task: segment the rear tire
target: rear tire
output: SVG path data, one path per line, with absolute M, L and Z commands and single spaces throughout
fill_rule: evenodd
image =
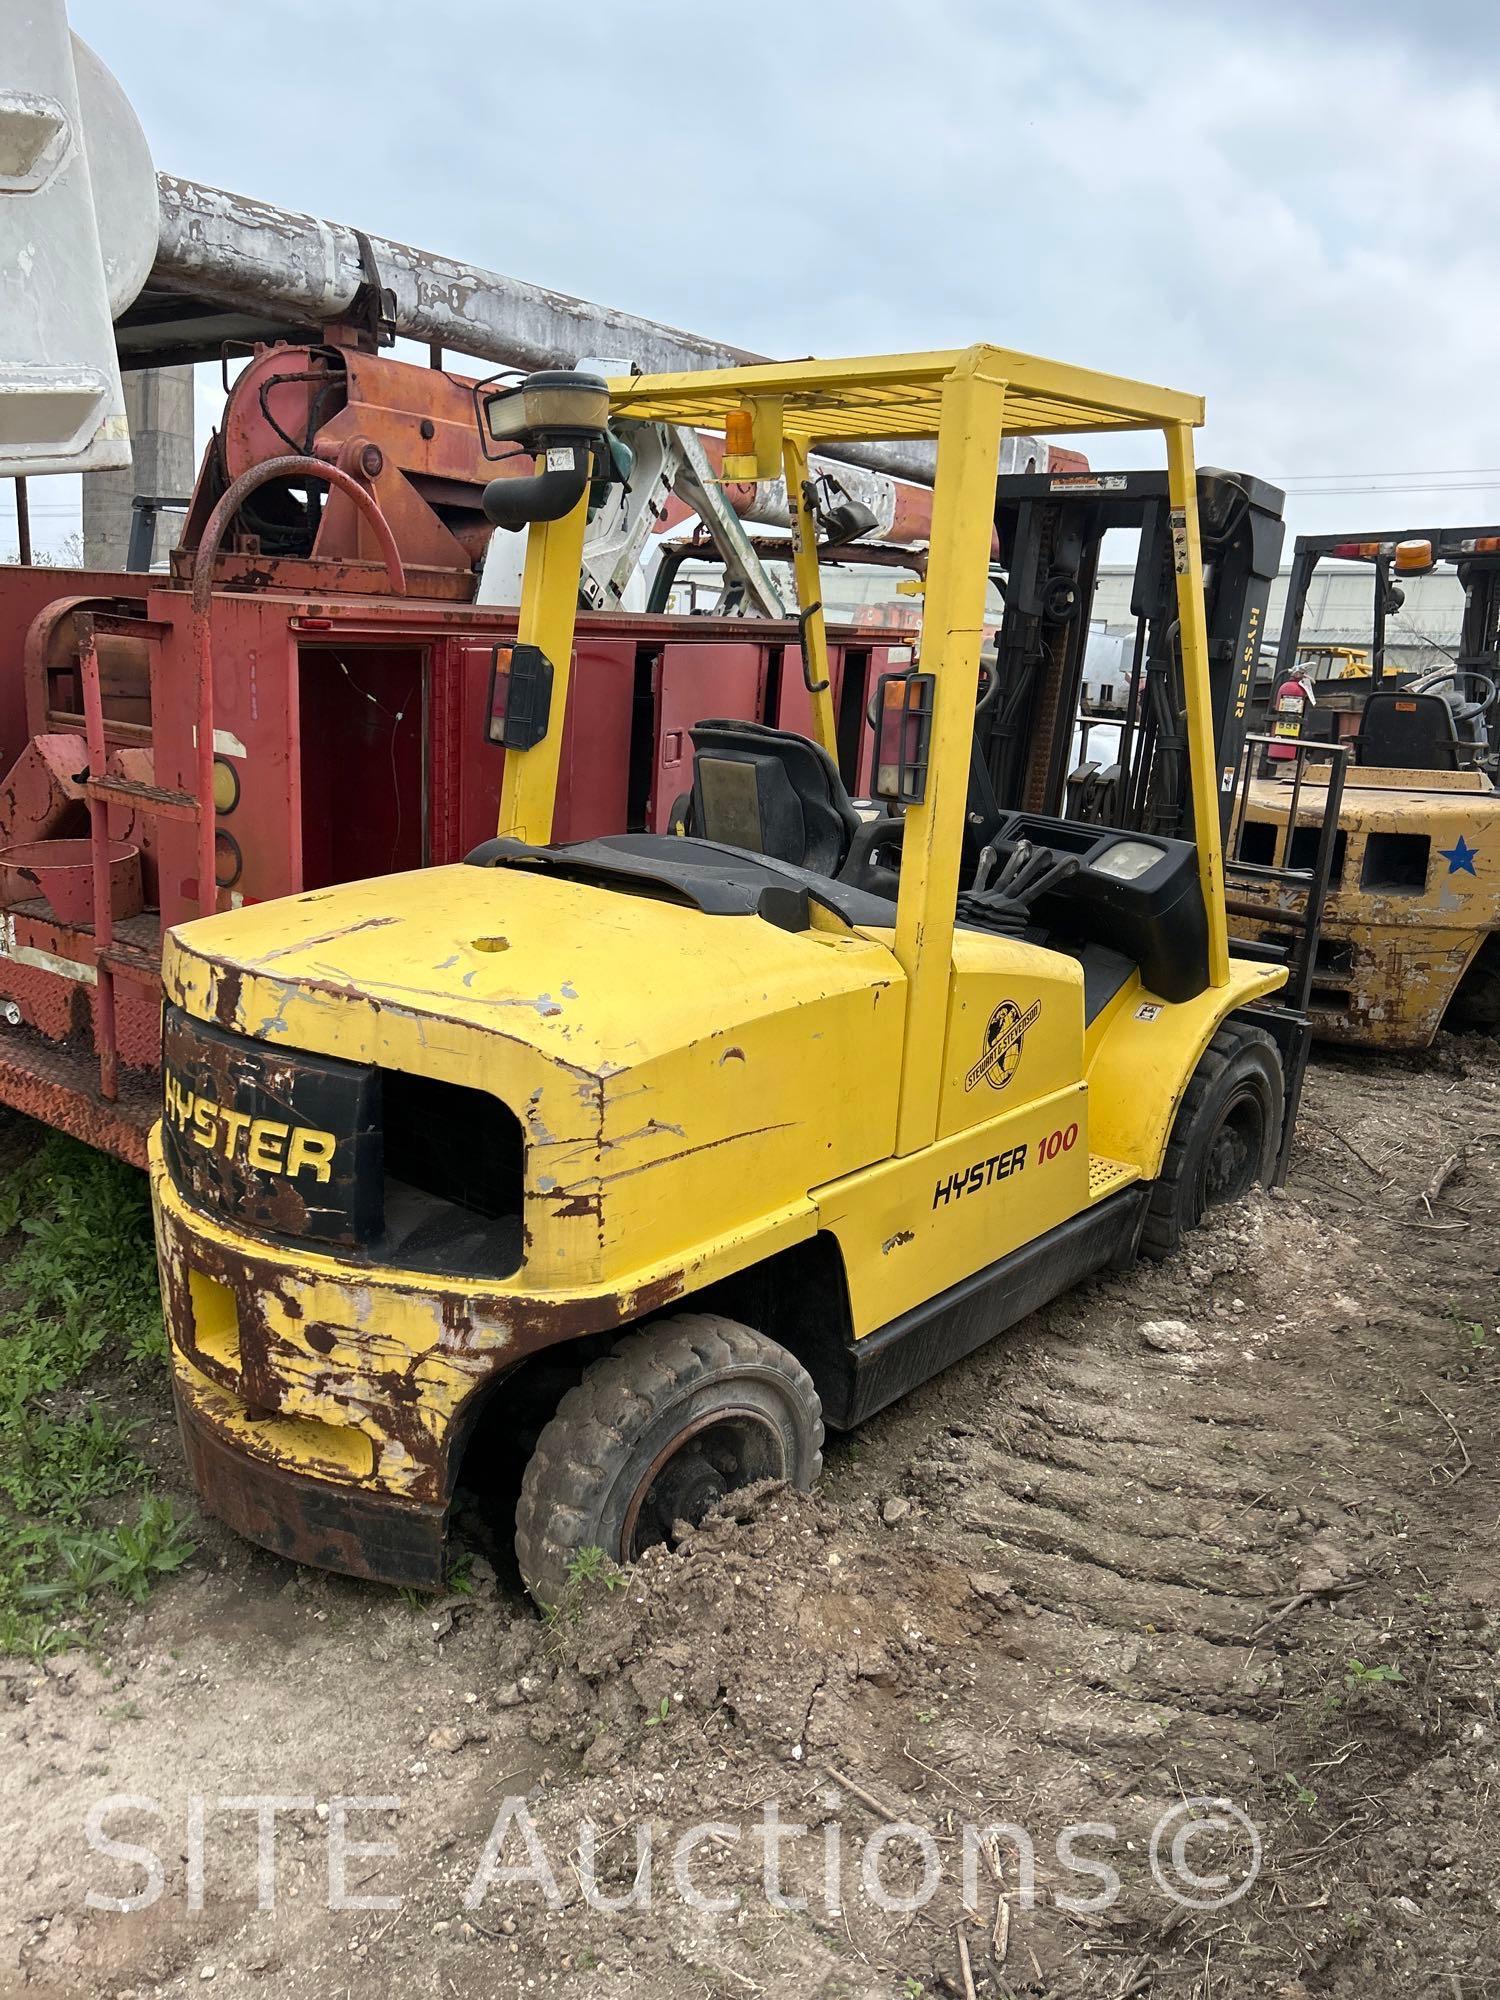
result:
M 1485 938 L 1475 958 L 1465 973 L 1451 1001 L 1442 1026 L 1458 1032 L 1479 1032 L 1500 1036 L 1500 933 L 1493 933 Z
M 1279 1145 L 1285 1101 L 1284 1075 L 1279 1051 L 1269 1033 L 1233 1020 L 1219 1029 L 1197 1066 L 1179 1105 L 1159 1177 L 1153 1185 L 1141 1238 L 1142 1254 L 1157 1260 L 1175 1253 L 1185 1232 L 1197 1226 L 1209 1208 L 1241 1199 L 1256 1182 L 1269 1179 Z
M 820 1475 L 824 1432 L 819 1399 L 807 1371 L 788 1351 L 749 1327 L 715 1314 L 684 1314 L 629 1336 L 586 1370 L 581 1381 L 563 1397 L 525 1470 L 516 1517 L 516 1558 L 529 1593 L 544 1608 L 560 1603 L 578 1556 L 595 1547 L 619 1565 L 631 1563 L 649 1546 L 671 1539 L 675 1521 L 697 1522 L 723 1495 L 767 1477 L 810 1489 Z

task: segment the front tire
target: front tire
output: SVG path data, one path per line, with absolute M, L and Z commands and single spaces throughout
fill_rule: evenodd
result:
M 1186 1231 L 1197 1226 L 1209 1208 L 1243 1198 L 1252 1186 L 1270 1178 L 1279 1145 L 1285 1104 L 1285 1080 L 1279 1051 L 1270 1034 L 1241 1022 L 1229 1021 L 1218 1031 L 1197 1066 L 1180 1103 L 1158 1179 L 1153 1185 L 1141 1238 L 1142 1254 L 1158 1260 L 1175 1253 Z
M 526 1468 L 516 1518 L 516 1553 L 526 1589 L 543 1608 L 560 1603 L 578 1557 L 594 1547 L 620 1565 L 634 1561 L 649 1546 L 670 1540 L 677 1520 L 695 1524 L 725 1494 L 769 1477 L 809 1489 L 821 1474 L 823 1433 L 820 1402 L 807 1371 L 788 1351 L 749 1327 L 715 1314 L 684 1314 L 629 1336 L 586 1370 L 582 1380 L 563 1397 Z

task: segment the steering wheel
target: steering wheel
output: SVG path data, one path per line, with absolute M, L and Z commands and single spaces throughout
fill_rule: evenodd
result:
M 1446 682 L 1452 681 L 1461 701 L 1456 720 L 1471 721 L 1485 714 L 1500 701 L 1500 686 L 1494 678 L 1480 670 L 1454 665 L 1434 672 L 1409 685 L 1412 692 L 1429 692 Z M 1470 696 L 1461 691 L 1465 685 L 1476 687 L 1477 692 Z
M 904 816 L 882 814 L 862 823 L 853 836 L 850 847 L 837 879 L 854 887 L 894 901 L 899 891 L 899 865 L 907 822 Z
M 976 717 L 986 714 L 998 697 L 1000 686 L 997 655 L 982 650 L 980 655 L 978 685 L 975 711 Z

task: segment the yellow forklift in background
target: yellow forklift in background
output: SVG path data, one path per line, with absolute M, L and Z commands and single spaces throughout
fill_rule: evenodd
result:
M 488 728 L 506 750 L 500 834 L 459 865 L 335 887 L 181 926 L 166 945 L 164 1114 L 151 1143 L 159 1253 L 182 1433 L 203 1504 L 251 1538 L 297 1559 L 403 1584 L 437 1584 L 455 1485 L 519 1480 L 515 1544 L 526 1585 L 552 1604 L 585 1549 L 625 1563 L 751 1480 L 815 1481 L 827 1424 L 846 1429 L 1100 1267 L 1170 1251 L 1206 1208 L 1276 1173 L 1306 1053 L 1305 1021 L 1276 1001 L 1288 969 L 1273 948 L 1231 949 L 1226 917 L 1192 442 L 1201 399 L 980 344 L 967 350 L 616 380 L 550 372 L 493 395 L 487 417 L 495 441 L 529 452 L 527 555 L 517 643 L 496 652 Z M 786 477 L 797 515 L 796 572 L 817 741 L 742 722 L 701 723 L 681 833 L 551 842 L 585 520 L 619 465 L 608 431 L 615 415 L 723 433 L 726 479 Z M 1003 426 L 1046 434 L 1158 429 L 1165 437 L 1191 788 L 1191 838 L 1116 829 L 995 807 L 977 786 L 974 715 Z M 918 658 L 877 692 L 873 798 L 855 803 L 839 778 L 805 467 L 817 442 L 936 438 L 935 514 Z
M 1425 1049 L 1441 1027 L 1500 1033 L 1500 599 L 1500 526 L 1486 525 L 1369 536 L 1302 536 L 1296 542 L 1272 688 L 1311 652 L 1342 669 L 1314 679 L 1315 702 L 1301 721 L 1302 735 L 1345 744 L 1349 752 L 1308 1008 L 1318 1039 L 1391 1050 Z M 1305 788 L 1264 780 L 1242 794 L 1242 815 L 1229 832 L 1229 851 L 1247 879 L 1235 913 L 1261 938 L 1275 940 L 1302 911 L 1306 889 L 1275 877 L 1276 868 L 1307 861 L 1320 842 L 1328 800 L 1315 767 Z M 1400 582 L 1446 570 L 1464 591 L 1457 652 L 1437 667 L 1397 670 L 1386 659 L 1388 624 L 1404 604 Z M 1366 566 L 1374 584 L 1370 647 L 1305 647 L 1300 633 L 1317 565 L 1329 558 Z M 1397 636 L 1422 638 L 1409 623 Z

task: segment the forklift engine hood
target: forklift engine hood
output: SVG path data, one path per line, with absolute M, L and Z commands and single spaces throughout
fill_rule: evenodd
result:
M 231 1227 L 262 1237 L 304 1239 L 377 1266 L 433 1270 L 390 1225 L 432 1164 L 451 1189 L 456 1161 L 514 1140 L 513 1256 L 461 1269 L 538 1290 L 577 1290 L 684 1268 L 688 1254 L 728 1242 L 778 1209 L 815 1220 L 809 1189 L 888 1155 L 894 1144 L 905 982 L 888 937 L 818 906 L 807 929 L 789 932 L 759 915 L 718 914 L 630 889 L 522 868 L 457 865 L 321 890 L 181 926 L 167 938 L 164 1155 L 182 1198 Z

